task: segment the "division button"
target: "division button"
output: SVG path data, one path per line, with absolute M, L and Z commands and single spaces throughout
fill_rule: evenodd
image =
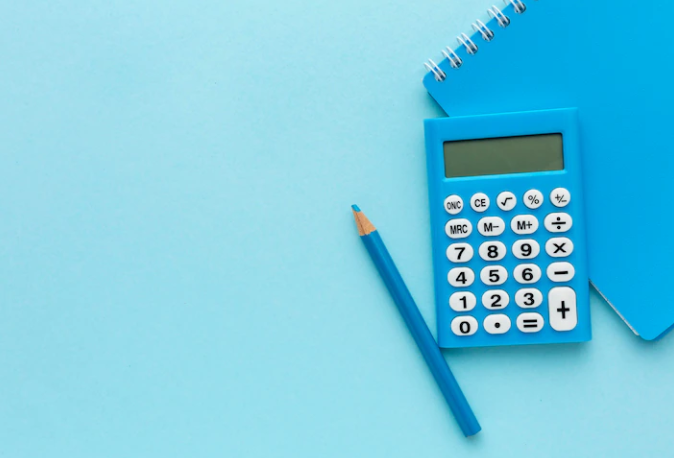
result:
M 463 200 L 460 196 L 456 195 L 449 195 L 444 201 L 444 207 L 447 212 L 451 215 L 455 215 L 461 212 L 463 208 Z
M 478 328 L 478 322 L 474 317 L 470 316 L 460 316 L 453 319 L 451 323 L 451 329 L 454 334 L 458 336 L 469 336 L 475 334 Z
M 518 306 L 522 308 L 535 308 L 541 305 L 543 300 L 543 295 L 538 289 L 534 288 L 522 288 L 516 292 L 515 297 L 515 301 Z
M 544 323 L 544 319 L 541 315 L 537 313 L 530 312 L 520 314 L 517 318 L 517 326 L 519 330 L 525 333 L 534 333 L 540 331 L 543 327 Z
M 456 218 L 448 221 L 445 226 L 445 231 L 447 235 L 451 238 L 455 239 L 459 239 L 468 237 L 472 232 L 472 225 L 470 221 L 466 219 L 462 218 Z
M 539 190 L 531 189 L 524 194 L 523 201 L 525 206 L 531 209 L 537 209 L 542 205 L 543 201 L 543 195 Z
M 547 269 L 547 275 L 550 280 L 557 283 L 563 282 L 567 282 L 573 279 L 575 272 L 574 266 L 570 263 L 566 262 L 556 262 L 549 265 Z
M 571 288 L 567 287 L 558 287 L 550 289 L 548 300 L 550 326 L 557 331 L 569 331 L 575 328 L 577 324 L 576 295 L 575 291 Z
M 482 193 L 475 193 L 471 198 L 470 203 L 473 210 L 480 213 L 485 211 L 489 208 L 490 202 L 489 198 L 486 194 Z
M 447 248 L 446 253 L 447 257 L 451 262 L 456 263 L 462 263 L 467 262 L 473 258 L 474 252 L 472 245 L 465 243 L 453 243 Z
M 480 234 L 484 236 L 496 236 L 500 235 L 504 232 L 505 228 L 505 222 L 501 218 L 497 217 L 486 217 L 479 220 L 477 224 L 477 228 Z
M 503 314 L 493 314 L 489 315 L 484 319 L 483 324 L 485 331 L 490 334 L 503 334 L 509 331 L 511 327 L 511 320 L 507 315 Z
M 557 238 L 552 238 L 547 241 L 545 246 L 546 252 L 549 256 L 554 257 L 566 257 L 573 253 L 574 246 L 573 242 L 569 238 L 563 237 L 555 237 Z
M 538 229 L 539 223 L 537 218 L 532 215 L 519 215 L 514 217 L 511 221 L 511 227 L 512 231 L 519 235 L 526 235 L 534 233 Z
M 470 311 L 474 309 L 476 305 L 476 298 L 474 294 L 470 292 L 464 291 L 456 292 L 451 295 L 449 299 L 449 304 L 451 309 L 457 312 L 465 312 Z
M 555 233 L 566 232 L 571 229 L 573 223 L 572 218 L 569 214 L 565 213 L 550 213 L 545 217 L 544 224 L 546 229 L 550 232 Z
M 571 199 L 570 193 L 567 189 L 563 188 L 555 188 L 550 194 L 550 200 L 553 205 L 557 207 L 563 207 L 567 206 Z
M 467 287 L 473 284 L 475 279 L 475 275 L 472 269 L 465 267 L 458 267 L 450 270 L 448 274 L 448 281 L 452 287 Z
M 497 198 L 497 204 L 500 209 L 504 211 L 509 211 L 513 209 L 516 205 L 517 201 L 516 197 L 513 193 L 508 191 L 504 191 L 499 194 Z

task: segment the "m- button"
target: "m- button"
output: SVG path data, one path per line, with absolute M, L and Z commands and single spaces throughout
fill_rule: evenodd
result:
M 457 219 L 452 219 L 447 222 L 445 227 L 445 231 L 448 236 L 453 239 L 459 239 L 468 237 L 472 231 L 472 225 L 470 221 L 464 218 L 455 218 Z
M 477 224 L 479 233 L 484 236 L 496 236 L 500 235 L 504 232 L 505 228 L 505 223 L 501 218 L 497 217 L 486 217 L 479 220 Z

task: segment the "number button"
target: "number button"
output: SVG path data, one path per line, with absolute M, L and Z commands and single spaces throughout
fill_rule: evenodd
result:
M 498 261 L 504 258 L 506 252 L 506 248 L 504 244 L 500 242 L 484 242 L 479 248 L 479 254 L 482 259 L 486 261 Z
M 515 207 L 517 200 L 515 196 L 512 192 L 506 191 L 499 194 L 497 198 L 497 204 L 500 209 L 504 211 L 510 211 Z
M 489 290 L 484 293 L 482 297 L 482 303 L 484 307 L 490 310 L 499 310 L 505 308 L 509 303 L 509 296 L 506 291 L 502 290 Z
M 539 290 L 535 288 L 522 288 L 516 292 L 515 297 L 515 301 L 518 306 L 522 308 L 536 308 L 542 304 L 543 296 Z
M 555 238 L 552 238 L 547 241 L 545 246 L 547 254 L 552 257 L 567 257 L 573 252 L 574 246 L 573 242 L 569 239 L 565 237 L 559 237 Z
M 574 290 L 568 287 L 557 287 L 551 289 L 549 293 L 548 302 L 550 322 L 551 327 L 557 331 L 569 331 L 575 328 L 577 324 L 576 301 L 576 295 Z
M 474 317 L 468 316 L 460 316 L 453 319 L 451 323 L 451 329 L 454 334 L 458 336 L 468 336 L 473 335 L 477 331 L 478 325 L 477 321 Z
M 534 333 L 539 331 L 543 328 L 544 322 L 543 317 L 537 313 L 530 312 L 520 314 L 517 319 L 517 326 L 519 330 L 525 333 Z
M 496 236 L 500 235 L 504 232 L 505 228 L 505 223 L 501 218 L 497 217 L 486 217 L 481 219 L 478 223 L 478 230 L 481 235 L 486 236 Z
M 470 311 L 474 309 L 476 305 L 476 299 L 475 295 L 469 292 L 456 292 L 451 295 L 449 299 L 449 304 L 451 309 L 457 312 L 461 312 Z
M 473 258 L 474 252 L 473 248 L 470 244 L 466 243 L 455 243 L 448 246 L 446 252 L 447 258 L 454 263 L 462 263 L 467 262 Z
M 545 217 L 544 224 L 546 229 L 550 232 L 555 233 L 566 232 L 571 229 L 573 223 L 572 219 L 570 215 L 566 213 L 551 213 Z
M 452 219 L 447 222 L 445 227 L 445 231 L 448 236 L 453 239 L 459 239 L 468 237 L 472 232 L 472 225 L 470 221 L 461 217 L 456 219 Z
M 480 276 L 482 282 L 487 285 L 501 285 L 507 280 L 508 276 L 507 270 L 502 266 L 489 266 L 482 269 Z
M 484 327 L 486 332 L 490 334 L 503 334 L 509 331 L 511 327 L 511 322 L 508 316 L 504 314 L 491 314 L 486 317 L 483 322 Z
M 445 199 L 444 203 L 444 207 L 447 212 L 451 215 L 455 215 L 461 212 L 463 208 L 463 201 L 461 197 L 457 195 L 450 195 Z
M 486 194 L 482 193 L 475 193 L 471 198 L 470 203 L 473 210 L 477 212 L 483 212 L 487 210 L 490 204 L 489 198 Z
M 472 285 L 475 278 L 475 274 L 470 268 L 462 267 L 451 269 L 448 274 L 448 281 L 451 286 L 458 287 L 466 287 Z
M 514 256 L 519 259 L 532 259 L 538 256 L 540 249 L 538 242 L 532 239 L 522 239 L 524 240 L 519 240 L 514 243 L 512 248 Z
M 528 234 L 534 233 L 538 229 L 539 223 L 537 218 L 531 215 L 519 215 L 514 217 L 511 221 L 511 227 L 512 231 L 519 235 Z
M 564 188 L 555 188 L 550 194 L 550 199 L 552 204 L 557 207 L 563 207 L 567 206 L 571 199 L 570 194 L 568 190 Z
M 541 275 L 541 271 L 538 265 L 534 264 L 521 264 L 516 266 L 514 270 L 514 277 L 517 282 L 521 284 L 531 284 L 535 283 L 540 279 Z
M 557 283 L 562 282 L 567 282 L 571 280 L 575 274 L 575 270 L 573 265 L 567 262 L 556 262 L 549 265 L 547 269 L 547 275 L 550 280 Z
M 531 209 L 537 209 L 542 205 L 543 201 L 543 195 L 539 190 L 531 189 L 524 194 L 524 205 Z

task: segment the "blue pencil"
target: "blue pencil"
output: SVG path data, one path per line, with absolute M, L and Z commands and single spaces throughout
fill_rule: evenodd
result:
M 466 437 L 477 434 L 481 428 L 472 410 L 440 351 L 400 274 L 375 227 L 360 210 L 357 206 L 353 204 L 352 208 L 360 236 L 393 298 L 403 318 L 438 385 L 445 399 Z

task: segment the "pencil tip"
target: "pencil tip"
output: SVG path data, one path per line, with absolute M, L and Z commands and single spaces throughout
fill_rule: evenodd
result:
M 352 209 L 358 230 L 360 236 L 368 235 L 376 230 L 376 229 L 373 225 L 364 214 L 357 205 L 352 205 Z
M 358 212 L 360 212 L 361 211 L 359 207 L 358 206 L 354 204 L 355 205 L 350 206 L 352 207 L 353 211 Z

